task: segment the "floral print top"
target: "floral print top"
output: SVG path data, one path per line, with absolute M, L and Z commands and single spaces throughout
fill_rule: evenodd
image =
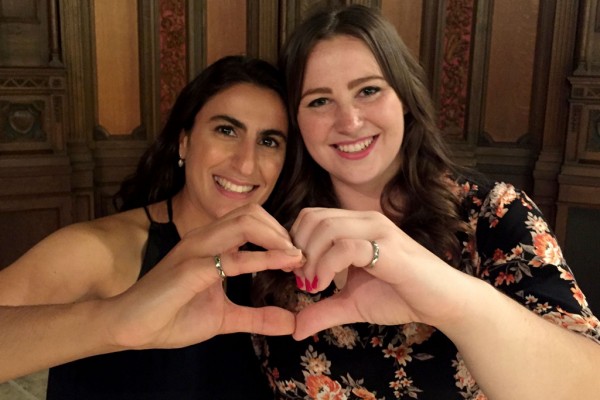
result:
M 436 399 L 472 399 L 483 400 L 487 398 L 472 377 L 453 343 L 434 327 L 418 323 L 395 326 L 382 326 L 360 323 L 331 328 L 297 343 L 289 336 L 272 337 L 254 336 L 254 346 L 278 399 Z M 475 239 L 463 243 L 461 270 L 486 281 L 542 317 L 600 343 L 600 323 L 587 306 L 586 300 L 564 259 L 556 240 L 535 204 L 526 194 L 505 183 L 497 183 L 487 191 L 470 182 L 461 183 L 469 222 L 475 229 Z M 327 291 L 314 295 L 298 291 L 298 309 L 334 293 L 336 289 L 333 284 Z

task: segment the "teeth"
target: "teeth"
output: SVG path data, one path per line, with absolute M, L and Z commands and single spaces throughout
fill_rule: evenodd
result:
M 239 193 L 246 193 L 251 191 L 254 187 L 253 185 L 238 185 L 231 182 L 221 177 L 219 177 L 215 176 L 214 179 L 218 184 L 226 190 L 229 191 Z
M 364 140 L 364 141 L 346 145 L 336 145 L 336 148 L 341 151 L 347 153 L 353 153 L 361 151 L 365 149 L 370 146 L 370 145 L 373 141 L 373 136 L 365 140 Z

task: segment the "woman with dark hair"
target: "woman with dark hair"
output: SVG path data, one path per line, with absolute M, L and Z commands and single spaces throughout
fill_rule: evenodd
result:
M 161 134 L 141 159 L 135 175 L 124 183 L 116 199 L 123 212 L 93 221 L 71 225 L 50 235 L 10 266 L 0 271 L 0 382 L 50 366 L 47 399 L 262 399 L 272 397 L 252 350 L 249 333 L 288 334 L 294 331 L 294 316 L 288 311 L 276 308 L 248 308 L 251 273 L 269 268 L 290 270 L 302 264 L 302 253 L 293 246 L 287 232 L 261 207 L 274 188 L 284 164 L 289 137 L 283 85 L 277 70 L 265 61 L 233 55 L 215 62 L 183 89 Z M 238 250 L 248 242 L 266 249 L 260 252 Z
M 360 5 L 318 12 L 296 27 L 283 48 L 279 66 L 286 77 L 292 130 L 300 131 L 304 144 L 292 154 L 294 168 L 284 172 L 286 187 L 274 194 L 275 216 L 289 229 L 293 242 L 305 253 L 306 263 L 292 274 L 270 271 L 257 274 L 254 296 L 264 303 L 277 304 L 297 312 L 295 337 L 255 337 L 255 346 L 278 398 L 361 399 L 592 399 L 600 392 L 597 370 L 600 360 L 600 323 L 590 310 L 542 214 L 525 193 L 506 183 L 488 183 L 452 162 L 435 121 L 434 109 L 424 82 L 424 74 L 392 27 L 377 11 Z

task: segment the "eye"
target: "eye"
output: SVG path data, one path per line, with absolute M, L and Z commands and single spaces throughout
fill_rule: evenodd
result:
M 322 106 L 328 103 L 328 99 L 324 98 L 317 98 L 308 103 L 308 107 L 310 107 L 314 108 Z
M 364 88 L 360 91 L 360 95 L 366 97 L 371 96 L 377 93 L 381 90 L 381 88 L 374 86 L 369 86 Z
M 259 140 L 259 145 L 263 145 L 267 147 L 274 148 L 278 148 L 280 145 L 279 141 L 271 137 L 265 137 Z
M 233 127 L 228 125 L 220 125 L 215 128 L 215 131 L 226 136 L 235 136 L 235 131 Z

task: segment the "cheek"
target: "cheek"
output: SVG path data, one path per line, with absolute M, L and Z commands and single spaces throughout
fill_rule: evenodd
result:
M 276 182 L 283 168 L 284 160 L 283 154 L 281 157 L 275 158 L 270 158 L 263 163 L 262 169 L 262 173 L 266 183 L 271 190 Z
M 307 112 L 308 113 L 299 113 L 298 118 L 298 124 L 300 131 L 302 137 L 306 145 L 310 147 L 312 143 L 320 141 L 323 137 L 326 130 L 327 122 L 326 118 L 312 114 Z

